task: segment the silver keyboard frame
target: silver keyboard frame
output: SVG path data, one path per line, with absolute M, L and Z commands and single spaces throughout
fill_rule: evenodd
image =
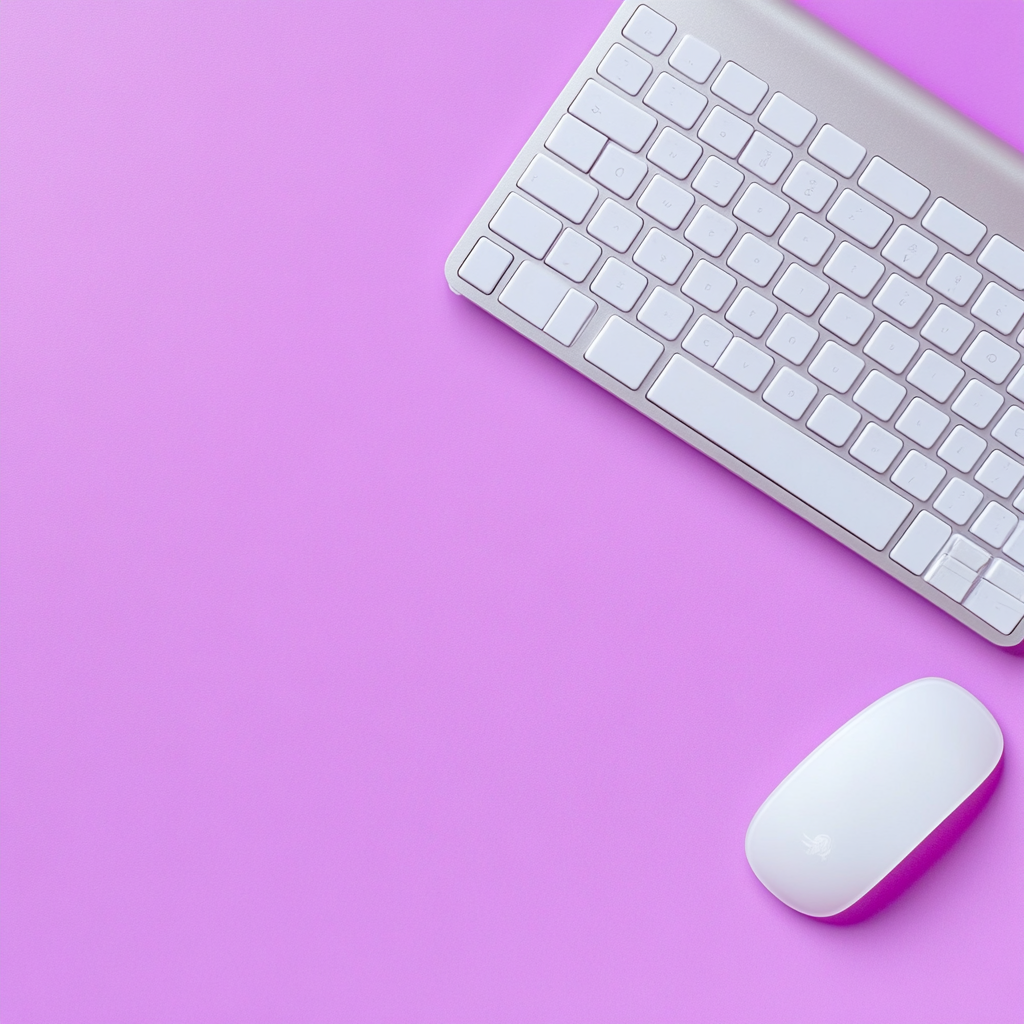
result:
M 780 90 L 817 115 L 819 125 L 829 122 L 864 145 L 868 152 L 861 166 L 878 154 L 927 186 L 931 195 L 916 218 L 896 217 L 927 236 L 920 222 L 935 197 L 943 196 L 988 226 L 985 238 L 997 233 L 1024 248 L 1024 160 L 1019 153 L 823 24 L 783 0 L 642 0 L 644 4 L 674 22 L 678 30 L 660 57 L 638 50 L 655 69 L 650 81 L 669 68 L 668 59 L 683 34 L 692 33 L 721 51 L 723 61 L 734 60 L 769 84 L 768 97 Z M 477 240 L 486 236 L 508 250 L 509 244 L 489 230 L 488 224 L 533 157 L 545 151 L 543 143 L 587 79 L 601 80 L 596 68 L 614 42 L 629 44 L 620 33 L 640 0 L 626 0 L 613 17 L 447 258 L 444 271 L 450 288 L 489 313 L 885 571 L 994 644 L 1010 648 L 1024 641 L 1024 620 L 1008 637 L 889 558 L 887 554 L 919 511 L 931 506 L 899 491 L 915 507 L 884 551 L 878 551 L 646 399 L 646 393 L 672 356 L 681 352 L 679 342 L 670 343 L 637 391 L 631 390 L 582 358 L 585 350 L 615 309 L 588 291 L 599 307 L 572 346 L 565 347 L 497 302 L 499 293 L 524 258 L 519 251 L 491 294 L 485 295 L 458 277 L 457 271 Z M 1007 285 L 975 262 L 985 244 L 980 244 L 971 258 L 955 253 L 983 274 L 982 289 L 990 280 Z M 806 155 L 814 130 L 802 147 L 792 147 L 794 163 Z M 730 245 L 719 259 L 700 253 L 701 257 L 724 269 Z M 600 190 L 594 209 L 613 194 L 589 178 Z M 799 211 L 826 226 L 827 204 L 820 214 Z M 770 298 L 772 283 L 762 289 L 745 280 L 744 285 Z M 945 404 L 927 400 L 960 421 L 949 409 L 954 395 Z M 749 399 L 749 394 L 723 376 L 722 380 Z M 876 254 L 890 236 L 888 232 L 871 253 Z M 658 118 L 658 129 L 669 121 L 652 111 Z

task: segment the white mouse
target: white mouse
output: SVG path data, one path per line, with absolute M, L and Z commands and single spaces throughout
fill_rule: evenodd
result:
M 832 918 L 862 903 L 906 858 L 981 787 L 1001 763 L 1003 736 L 993 716 L 974 696 L 952 682 L 928 677 L 908 684 L 882 697 L 836 731 L 796 767 L 769 796 L 755 814 L 746 833 L 746 858 L 757 877 L 782 903 L 815 918 Z

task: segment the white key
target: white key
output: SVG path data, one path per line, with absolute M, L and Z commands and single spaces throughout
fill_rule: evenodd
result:
M 811 316 L 829 291 L 826 283 L 795 264 L 791 264 L 773 290 L 773 295 L 782 299 L 806 316 Z
M 864 347 L 864 351 L 873 359 L 893 372 L 899 374 L 903 372 L 919 348 L 918 341 L 888 323 L 881 323 Z
M 1024 467 L 1002 452 L 993 451 L 973 478 L 999 496 L 1005 498 L 1009 497 L 1024 476 Z
M 752 114 L 767 91 L 767 84 L 735 63 L 729 61 L 720 73 L 711 87 L 711 91 L 747 114 Z
M 1010 395 L 1024 402 L 1024 367 L 1017 373 L 1011 382 L 1007 386 L 1007 390 Z
M 905 388 L 876 370 L 872 370 L 853 396 L 853 401 L 884 422 L 890 419 L 906 394 Z
M 457 275 L 486 294 L 490 294 L 513 259 L 512 255 L 489 239 L 480 238 L 460 267 Z
M 647 284 L 647 279 L 640 274 L 613 257 L 609 257 L 595 278 L 590 287 L 593 292 L 603 298 L 622 311 L 627 312 L 634 306 Z
M 912 504 L 763 407 L 682 357 L 675 355 L 647 394 L 650 400 L 879 551 L 883 549 L 912 509 Z
M 607 140 L 605 136 L 569 114 L 564 114 L 545 143 L 545 147 L 585 173 L 589 172 Z
M 720 256 L 735 233 L 737 227 L 734 223 L 705 205 L 696 214 L 684 232 L 684 237 L 689 241 L 714 257 Z
M 795 146 L 801 146 L 816 123 L 816 116 L 781 93 L 776 93 L 766 106 L 758 121 Z
M 733 159 L 738 155 L 753 133 L 753 128 L 747 123 L 719 106 L 716 106 L 705 120 L 698 132 L 698 137 Z
M 807 208 L 816 213 L 821 211 L 839 184 L 836 180 L 805 161 L 800 161 L 786 181 L 782 189 L 784 193 L 797 201 Z
M 857 344 L 861 339 L 874 318 L 874 314 L 868 309 L 855 302 L 844 294 L 836 294 L 823 314 L 819 321 L 824 327 L 849 344 Z
M 795 364 L 800 365 L 809 353 L 819 336 L 815 329 L 787 312 L 781 319 L 766 341 L 766 347 L 776 352 Z
M 1011 334 L 1024 314 L 1024 300 L 1012 295 L 999 285 L 989 282 L 970 311 L 989 326 L 1005 335 Z
M 846 231 L 849 235 L 869 247 L 875 247 L 894 220 L 890 215 L 849 189 L 845 189 L 829 210 L 826 220 Z
M 776 304 L 748 288 L 743 288 L 725 315 L 726 320 L 755 338 L 760 338 L 777 311 Z
M 825 265 L 824 273 L 860 297 L 866 297 L 877 283 L 884 270 L 883 264 L 847 242 L 842 242 Z
M 736 284 L 736 279 L 712 264 L 701 259 L 682 286 L 682 292 L 714 312 L 720 311 Z
M 1024 617 L 1024 603 L 1009 595 L 988 581 L 982 579 L 964 602 L 964 606 L 977 615 L 1002 634 L 1009 636 Z
M 957 534 L 946 544 L 946 552 L 953 558 L 974 571 L 980 571 L 989 560 L 989 554 L 982 548 L 962 535 Z
M 649 77 L 653 69 L 651 64 L 628 49 L 616 43 L 611 48 L 598 67 L 598 74 L 634 97 Z
M 915 327 L 932 301 L 930 295 L 896 274 L 892 274 L 873 301 L 875 306 L 891 316 L 906 327 Z
M 720 53 L 712 47 L 691 35 L 685 35 L 669 60 L 670 65 L 698 83 L 704 83 L 717 65 L 720 59 Z
M 1017 406 L 1011 406 L 1003 415 L 991 432 L 993 437 L 1008 447 L 1018 455 L 1024 456 L 1024 409 Z
M 756 391 L 764 380 L 773 365 L 773 359 L 765 353 L 739 338 L 733 338 L 726 350 L 715 364 L 716 369 L 749 391 Z
M 565 346 L 571 345 L 594 312 L 597 307 L 595 302 L 574 289 L 570 289 L 545 326 L 543 331 Z
M 570 113 L 631 152 L 637 152 L 651 136 L 657 123 L 655 117 L 590 79 L 584 86 L 569 108 Z
M 924 186 L 895 167 L 878 157 L 874 157 L 860 177 L 858 183 L 865 191 L 886 203 L 909 218 L 915 217 L 928 197 L 929 190 Z
M 973 425 L 980 428 L 986 428 L 1003 404 L 1004 400 L 1002 396 L 977 380 L 971 380 L 953 403 L 952 410 Z
M 938 449 L 938 455 L 955 468 L 962 472 L 969 472 L 977 462 L 987 446 L 985 441 L 962 426 L 957 425 Z
M 560 221 L 516 193 L 512 193 L 505 200 L 488 225 L 491 230 L 535 258 L 543 258 L 562 228 Z
M 978 263 L 1017 289 L 1024 289 L 1024 251 L 997 234 L 988 243 L 978 258 Z
M 918 398 L 914 398 L 896 422 L 896 429 L 923 447 L 930 448 L 949 422 L 949 416 Z
M 702 314 L 688 333 L 682 344 L 683 349 L 710 365 L 715 364 L 732 338 L 732 334 L 727 328 Z
M 1000 384 L 1004 382 L 1021 357 L 1020 352 L 1001 342 L 987 331 L 981 331 L 962 356 L 962 361 L 995 383 Z
M 709 198 L 719 206 L 725 206 L 730 202 L 742 183 L 743 175 L 737 170 L 714 156 L 710 156 L 692 182 L 694 190 Z
M 660 168 L 680 179 L 687 178 L 703 151 L 701 146 L 672 129 L 666 126 L 661 132 L 647 155 L 649 160 Z
M 581 222 L 591 207 L 598 194 L 597 188 L 542 154 L 537 154 L 516 184 L 523 190 L 575 223 Z
M 582 282 L 593 268 L 601 254 L 601 250 L 599 246 L 571 229 L 566 229 L 553 248 L 545 261 L 547 265 L 560 272 L 576 283 Z
M 741 239 L 728 258 L 727 265 L 760 286 L 766 285 L 780 265 L 783 259 L 782 253 L 758 239 L 748 232 Z
M 923 226 L 944 241 L 952 245 L 966 255 L 972 253 L 986 232 L 985 225 L 971 217 L 944 198 L 937 198 L 922 220 Z
M 678 281 L 686 265 L 692 257 L 692 250 L 655 228 L 650 230 L 645 238 L 634 254 L 633 261 L 666 283 L 672 285 Z
M 891 477 L 892 482 L 921 501 L 925 501 L 929 499 L 945 475 L 945 469 L 928 459 L 919 452 L 912 450 L 902 461 Z
M 951 527 L 927 511 L 921 511 L 889 555 L 892 559 L 916 575 L 921 575 L 941 549 L 952 533 Z
M 934 502 L 933 507 L 957 525 L 964 525 L 972 515 L 983 499 L 982 492 L 959 478 L 954 478 L 948 482 Z
M 852 456 L 879 473 L 886 472 L 902 448 L 903 442 L 876 424 L 869 424 L 851 447 L 850 452 Z
M 846 349 L 831 341 L 825 344 L 808 368 L 809 374 L 841 394 L 847 392 L 864 366 L 864 361 Z
M 924 579 L 943 593 L 958 602 L 962 601 L 968 591 L 977 578 L 977 573 L 948 555 L 940 558 L 925 574 Z
M 656 287 L 637 314 L 637 319 L 667 340 L 672 342 L 679 335 L 693 311 L 693 307 L 687 302 L 660 287 Z
M 1003 546 L 1003 551 L 1020 564 L 1024 564 L 1024 523 L 1020 523 L 1007 543 Z
M 632 390 L 637 390 L 664 350 L 663 344 L 613 314 L 584 354 L 587 360 Z
M 970 532 L 995 548 L 1001 548 L 1012 533 L 1017 524 L 1018 520 L 1016 516 L 997 502 L 990 502 L 970 528 Z
M 924 353 L 907 376 L 908 381 L 929 396 L 939 402 L 945 402 L 965 375 L 963 370 L 931 350 Z
M 967 302 L 982 279 L 982 275 L 976 270 L 950 254 L 945 254 L 927 279 L 928 285 L 961 307 Z
M 882 255 L 906 273 L 915 278 L 920 277 L 937 252 L 937 246 L 931 241 L 905 225 L 901 225 L 883 249 Z
M 747 188 L 733 212 L 736 217 L 766 235 L 772 235 L 781 223 L 789 209 L 789 204 L 754 182 Z
M 991 564 L 984 574 L 984 578 L 992 583 L 1011 596 L 1024 602 L 1024 573 L 1010 565 L 1009 563 L 997 558 Z
M 792 159 L 792 152 L 756 130 L 739 159 L 739 164 L 770 183 L 775 183 Z
M 922 336 L 949 354 L 956 354 L 973 330 L 973 322 L 941 303 L 921 329 Z
M 660 113 L 685 129 L 691 128 L 707 104 L 706 97 L 671 75 L 662 72 L 644 98 L 643 103 Z
M 847 178 L 852 175 L 866 154 L 866 148 L 826 123 L 808 148 L 809 154 L 833 170 Z
M 569 290 L 568 286 L 562 278 L 546 268 L 527 260 L 521 263 L 500 295 L 498 301 L 539 329 L 543 328 Z
M 799 420 L 815 397 L 819 388 L 787 367 L 783 367 L 775 377 L 763 394 L 764 401 L 794 420 Z
M 834 233 L 801 213 L 797 213 L 778 241 L 779 245 L 813 267 L 819 262 L 835 237 Z
M 638 200 L 637 206 L 663 224 L 672 229 L 678 229 L 694 201 L 694 197 L 688 192 L 678 187 L 660 175 L 655 175 Z
M 674 34 L 677 27 L 673 23 L 644 5 L 640 5 L 623 30 L 623 36 L 655 56 L 660 55 Z
M 861 415 L 835 397 L 830 395 L 822 400 L 807 421 L 807 427 L 838 447 L 844 445 L 861 419 Z
M 645 162 L 613 144 L 609 144 L 602 153 L 591 172 L 591 177 L 622 198 L 627 199 L 631 197 L 647 172 L 647 166 Z
M 619 252 L 625 252 L 633 243 L 643 224 L 642 218 L 610 199 L 604 202 L 588 226 L 587 232 Z

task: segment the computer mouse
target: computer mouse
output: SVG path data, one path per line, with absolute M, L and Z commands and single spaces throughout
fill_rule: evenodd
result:
M 925 678 L 905 685 L 880 698 L 841 727 L 812 752 L 779 784 L 754 815 L 746 834 L 746 855 L 752 870 L 769 891 L 789 907 L 814 918 L 840 919 L 871 903 L 871 898 L 934 836 L 949 831 L 944 825 L 961 816 L 958 812 L 978 802 L 971 796 L 991 789 L 985 783 L 997 779 L 1003 751 L 1003 737 L 997 722 L 984 705 L 966 690 L 943 678 Z

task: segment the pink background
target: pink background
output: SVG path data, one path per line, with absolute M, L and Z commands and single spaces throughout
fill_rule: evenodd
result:
M 896 583 L 447 290 L 443 258 L 614 10 L 613 0 L 326 4 L 47 3 L 6 0 L 0 9 L 3 369 L 3 1024 L 415 1022 L 999 1022 L 1019 1020 L 1023 1004 L 1022 657 L 990 646 Z M 990 804 L 953 850 L 885 912 L 854 928 L 827 927 L 786 910 L 748 872 L 742 840 L 750 815 L 786 771 L 833 729 L 882 693 L 923 674 L 943 674 L 976 692 L 1004 725 L 1007 770 Z M 1024 145 L 1024 7 L 1018 1 L 807 0 L 806 6 L 1021 149 Z

